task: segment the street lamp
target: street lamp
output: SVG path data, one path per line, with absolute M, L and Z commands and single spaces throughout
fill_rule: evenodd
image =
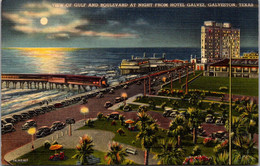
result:
M 81 107 L 80 111 L 83 115 L 84 113 L 84 119 L 86 122 L 86 115 L 89 111 L 88 107 Z
M 122 93 L 121 96 L 124 100 L 124 105 L 126 105 L 126 103 L 127 93 Z
M 163 77 L 162 80 L 165 84 L 166 81 L 166 77 Z
M 34 150 L 34 141 L 33 143 L 34 139 L 34 135 L 36 132 L 36 128 L 34 127 L 32 127 L 28 129 L 27 132 L 28 134 L 32 135 L 32 150 Z

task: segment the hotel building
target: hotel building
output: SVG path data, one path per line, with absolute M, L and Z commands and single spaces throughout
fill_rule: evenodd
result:
M 233 28 L 230 23 L 217 23 L 213 21 L 205 21 L 203 26 L 201 28 L 201 62 L 204 63 L 213 62 L 216 60 L 230 57 L 230 54 L 232 54 L 232 58 L 236 58 L 240 57 L 240 29 Z M 232 48 L 231 50 L 229 49 Z

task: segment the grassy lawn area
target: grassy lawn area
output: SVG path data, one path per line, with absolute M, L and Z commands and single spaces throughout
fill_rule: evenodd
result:
M 210 77 L 202 76 L 200 77 L 191 83 L 189 84 L 189 88 L 192 89 L 208 90 L 211 91 L 222 92 L 218 89 L 221 87 L 229 87 L 229 78 L 225 77 Z M 232 80 L 232 93 L 235 94 L 245 95 L 254 96 L 258 96 L 258 79 L 250 78 L 243 78 L 233 77 Z
M 49 158 L 52 155 L 54 155 L 54 151 L 52 151 L 48 149 L 45 149 L 42 145 L 42 147 L 35 149 L 35 151 L 28 153 L 18 158 L 19 159 L 28 159 L 28 162 L 12 162 L 13 165 L 76 165 L 77 159 L 73 159 L 71 158 L 75 153 L 76 149 L 64 149 L 62 150 L 67 158 L 68 159 L 66 159 L 62 161 L 50 161 Z M 103 165 L 107 163 L 106 162 L 104 158 L 105 154 L 105 153 L 100 151 L 94 150 L 94 151 L 93 155 L 98 158 L 100 158 L 101 162 L 99 165 Z M 57 152 L 59 152 L 58 150 Z
M 181 83 L 179 83 L 179 79 L 173 82 L 173 88 L 176 89 L 181 89 L 181 85 L 183 85 L 186 81 L 186 76 L 182 78 L 181 79 Z M 192 74 L 194 73 L 190 74 L 189 75 L 188 80 L 190 80 L 196 76 L 201 73 L 203 72 L 201 71 L 195 71 L 195 76 Z M 171 87 L 171 83 L 168 84 L 167 84 L 164 86 L 162 87 L 166 89 L 168 88 L 169 90 Z
M 112 139 L 115 141 L 130 145 L 135 146 L 141 148 L 141 144 L 140 141 L 132 141 L 136 139 L 136 136 L 138 132 L 134 131 L 129 131 L 126 127 L 122 126 L 119 120 L 116 121 L 116 125 L 112 126 L 111 124 L 112 120 L 109 121 L 105 120 L 98 120 L 94 122 L 94 126 L 92 127 L 84 126 L 78 129 L 78 130 L 93 129 L 104 130 L 113 132 L 115 135 L 116 136 Z M 121 128 L 125 131 L 125 135 L 121 135 L 121 137 L 117 132 L 117 131 L 120 127 Z
M 79 128 L 79 130 L 92 129 L 104 130 L 113 132 L 114 134 L 115 132 L 115 136 L 113 140 L 119 142 L 133 146 L 138 147 L 136 148 L 141 148 L 141 144 L 140 141 L 136 141 L 136 136 L 138 133 L 138 131 L 129 131 L 128 129 L 121 125 L 119 121 L 115 121 L 117 122 L 117 125 L 115 126 L 111 126 L 111 121 L 102 120 L 98 120 L 94 122 L 94 127 L 88 127 L 86 126 Z M 183 147 L 185 150 L 185 156 L 189 156 L 191 153 L 194 147 L 194 145 L 192 142 L 192 135 L 187 135 L 182 141 Z M 199 145 L 202 151 L 202 154 L 204 154 L 208 156 L 213 156 L 213 147 L 205 147 L 202 142 L 203 142 L 203 138 L 199 137 L 198 136 L 197 145 Z M 162 139 L 168 137 L 167 134 L 166 130 L 160 129 L 157 135 L 159 139 Z M 154 145 L 154 148 L 152 148 L 152 152 L 155 153 L 160 153 L 161 149 L 159 145 Z M 124 136 L 120 136 L 116 131 L 120 128 L 123 128 L 125 132 L 125 134 Z

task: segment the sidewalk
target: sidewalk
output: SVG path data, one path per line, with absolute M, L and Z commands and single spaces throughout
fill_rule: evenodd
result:
M 47 139 L 51 142 L 55 141 L 55 140 L 60 144 L 66 149 L 75 149 L 76 145 L 78 144 L 79 138 L 85 134 L 86 134 L 92 137 L 94 145 L 94 149 L 97 150 L 104 152 L 108 152 L 109 150 L 108 144 L 113 142 L 112 141 L 112 140 L 115 135 L 114 133 L 107 131 L 90 129 L 86 130 L 75 130 L 83 126 L 83 120 L 81 120 L 72 125 L 72 136 L 68 136 L 68 130 L 69 126 L 66 126 L 64 129 L 57 131 L 50 135 L 43 138 L 35 139 L 34 144 L 35 149 L 41 147 Z M 15 150 L 8 153 L 4 156 L 4 158 L 7 162 L 11 162 L 12 160 L 16 159 L 21 156 L 28 153 L 32 151 L 31 147 L 32 145 L 33 144 L 29 143 L 25 145 L 16 149 Z M 128 145 L 120 143 L 121 144 L 122 144 L 124 148 L 129 148 L 136 149 L 137 151 L 137 155 L 133 155 L 129 154 L 127 158 L 134 161 L 135 163 L 139 164 L 143 164 L 144 162 L 144 151 L 141 149 Z M 153 160 L 153 156 L 150 152 L 149 159 L 149 163 L 152 164 L 156 164 L 157 162 L 154 158 Z

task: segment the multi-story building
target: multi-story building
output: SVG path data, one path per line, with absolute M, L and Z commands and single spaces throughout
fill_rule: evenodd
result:
M 231 53 L 232 54 L 232 58 L 236 58 L 240 57 L 240 29 L 233 28 L 230 23 L 217 23 L 213 21 L 205 21 L 203 26 L 201 28 L 201 59 L 202 63 L 212 62 L 213 61 L 217 59 L 229 58 Z
M 257 52 L 251 52 L 247 53 L 244 53 L 242 57 L 240 58 L 247 59 L 258 59 L 259 56 Z

